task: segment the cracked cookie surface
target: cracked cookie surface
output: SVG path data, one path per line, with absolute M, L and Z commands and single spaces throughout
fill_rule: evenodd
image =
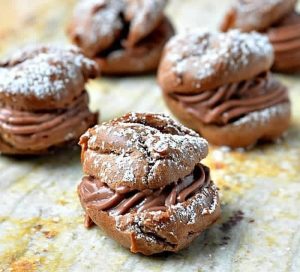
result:
M 220 207 L 217 189 L 211 180 L 208 168 L 199 162 L 207 156 L 208 150 L 208 143 L 194 132 L 177 123 L 167 116 L 161 114 L 139 113 L 130 113 L 121 117 L 88 130 L 81 138 L 83 171 L 86 175 L 78 187 L 78 192 L 81 203 L 86 212 L 86 225 L 96 224 L 105 230 L 107 234 L 132 251 L 149 255 L 165 251 L 177 251 L 185 247 L 205 229 L 216 221 L 220 213 Z

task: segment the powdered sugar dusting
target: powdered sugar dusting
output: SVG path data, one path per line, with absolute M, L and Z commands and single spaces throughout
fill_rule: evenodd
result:
M 146 19 L 152 21 L 151 18 L 156 19 L 165 7 L 167 3 L 167 0 L 147 0 L 139 1 L 125 0 L 127 7 L 128 12 L 131 14 L 135 14 L 135 16 L 134 20 L 136 24 L 144 24 Z M 145 17 L 150 16 L 150 19 Z
M 74 20 L 80 22 L 82 18 L 87 17 L 91 22 L 89 26 L 90 29 L 87 29 L 85 24 L 78 24 L 76 31 L 78 35 L 82 35 L 92 43 L 97 42 L 99 38 L 110 37 L 114 35 L 115 30 L 122 28 L 122 22 L 120 18 L 120 14 L 124 7 L 124 0 L 85 0 L 79 2 L 75 9 L 74 14 Z
M 237 11 L 236 16 L 236 26 L 239 27 L 245 26 L 249 29 L 260 31 L 262 27 L 264 28 L 268 27 L 272 24 L 279 19 L 278 16 L 279 15 L 271 16 L 270 15 L 274 9 L 280 9 L 281 17 L 285 15 L 287 12 L 291 11 L 289 7 L 295 5 L 296 0 L 263 0 L 265 1 L 257 0 L 247 1 L 237 0 L 233 7 Z M 269 22 L 269 25 L 263 25 L 262 22 Z M 289 3 L 283 3 L 287 1 Z
M 192 225 L 196 224 L 206 216 L 212 215 L 216 212 L 219 205 L 218 188 L 211 182 L 208 187 L 204 187 L 201 191 L 185 202 L 170 206 L 167 211 L 163 211 L 159 210 L 155 211 L 146 211 L 134 213 L 128 213 L 124 215 L 114 216 L 116 224 L 116 228 L 120 231 L 125 231 L 133 232 L 137 239 L 142 239 L 148 242 L 153 243 L 161 242 L 157 238 L 156 234 L 158 234 L 164 231 L 172 232 L 173 236 L 179 236 L 178 230 L 182 224 Z M 146 228 L 149 223 L 151 226 L 151 232 Z M 173 226 L 171 230 L 169 226 Z M 173 225 L 174 221 L 176 225 Z
M 201 192 L 197 193 L 190 201 L 187 205 L 183 203 L 179 203 L 171 207 L 174 211 L 174 215 L 172 216 L 171 220 L 178 220 L 183 223 L 192 224 L 196 223 L 199 218 L 199 209 L 202 215 L 213 214 L 216 210 L 216 209 L 219 204 L 219 200 L 217 191 L 217 187 L 211 183 L 210 188 L 206 187 L 201 190 Z
M 227 33 L 211 33 L 197 29 L 195 30 L 191 30 L 186 33 L 178 35 L 171 39 L 167 46 L 166 60 L 172 63 L 174 72 L 179 78 L 188 71 L 192 71 L 193 75 L 196 80 L 200 81 L 215 74 L 217 70 L 216 67 L 223 67 L 224 71 L 229 71 L 233 72 L 247 67 L 253 58 L 260 59 L 272 58 L 273 54 L 273 49 L 267 38 L 255 32 L 249 33 L 242 33 L 237 30 L 233 30 Z
M 283 0 L 264 0 L 263 5 L 261 0 L 243 1 L 240 0 L 236 2 L 236 7 L 240 10 L 244 12 L 251 12 L 261 10 L 269 10 L 273 7 L 283 2 Z
M 133 46 L 155 30 L 159 25 L 163 18 L 163 13 L 167 0 L 81 0 L 74 10 L 74 15 L 69 28 L 69 33 L 74 43 L 80 46 L 88 56 L 94 57 L 105 50 L 107 50 L 111 53 L 114 52 L 113 57 L 117 58 L 121 50 L 115 50 L 114 43 L 121 39 L 120 46 L 124 48 Z
M 0 68 L 0 92 L 7 92 L 13 94 L 21 94 L 27 96 L 33 95 L 40 99 L 51 96 L 53 98 L 58 100 L 64 96 L 68 85 L 81 87 L 82 89 L 87 78 L 91 72 L 91 74 L 95 73 L 96 65 L 92 60 L 85 58 L 77 48 L 72 46 L 63 48 L 54 46 L 40 47 L 30 47 L 16 53 L 11 59 L 11 60 Z
M 96 126 L 83 136 L 89 138 L 88 143 L 88 148 L 96 151 L 90 156 L 93 156 L 92 163 L 97 171 L 97 176 L 104 182 L 108 184 L 121 180 L 123 184 L 130 186 L 142 184 L 155 186 L 172 182 L 166 177 L 162 178 L 160 173 L 165 169 L 172 169 L 170 176 L 174 176 L 176 180 L 190 173 L 193 169 L 202 159 L 206 157 L 208 150 L 208 145 L 207 141 L 194 132 L 186 128 L 172 120 L 167 116 L 159 114 L 153 114 L 131 113 L 124 117 L 113 120 L 111 122 Z M 115 139 L 116 144 L 107 144 L 106 140 L 102 140 L 98 135 L 106 135 L 104 139 Z M 190 157 L 190 161 L 186 159 Z
M 289 103 L 285 103 L 283 104 L 278 104 L 274 106 L 258 111 L 252 112 L 232 123 L 233 126 L 240 126 L 245 124 L 250 125 L 257 126 L 257 124 L 259 124 L 263 125 L 269 122 L 270 120 L 279 116 L 285 116 L 290 113 L 290 105 Z
M 126 0 L 126 9 L 125 14 L 129 14 L 129 17 L 133 17 L 130 28 L 130 32 L 135 32 L 135 36 L 138 34 L 137 40 L 143 37 L 153 30 L 157 21 L 163 16 L 163 11 L 166 5 L 167 1 L 165 0 L 148 0 L 138 1 Z
M 188 135 L 184 136 L 172 135 L 170 138 L 170 135 L 159 135 L 155 134 L 150 136 L 149 136 L 145 143 L 147 148 L 152 155 L 151 158 L 153 159 L 149 162 L 153 165 L 149 173 L 149 179 L 153 175 L 155 175 L 157 169 L 163 164 L 172 167 L 172 164 L 176 165 L 177 169 L 182 169 L 182 171 L 187 171 L 188 167 L 182 163 L 182 156 L 189 158 L 193 157 L 198 150 L 202 159 L 205 155 L 205 147 L 208 143 L 203 138 L 197 137 L 198 138 Z M 173 150 L 176 152 L 170 152 L 170 157 L 164 161 L 158 160 L 161 156 L 164 150 Z
M 119 167 L 120 170 L 124 173 L 123 178 L 124 181 L 132 182 L 135 180 L 135 176 L 133 166 L 133 161 L 131 157 L 126 155 L 125 152 L 124 152 L 116 158 L 116 163 Z

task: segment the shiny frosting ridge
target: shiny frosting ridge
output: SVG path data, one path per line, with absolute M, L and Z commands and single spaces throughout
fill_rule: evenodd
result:
M 224 125 L 234 121 L 252 112 L 271 107 L 284 102 L 289 101 L 288 96 L 287 89 L 269 73 L 264 73 L 252 79 L 246 80 L 239 82 L 227 84 L 212 90 L 204 91 L 197 94 L 182 94 L 176 93 L 170 94 L 171 98 L 177 101 L 187 108 L 188 112 L 193 115 L 206 124 Z
M 166 211 L 171 206 L 185 201 L 190 197 L 198 193 L 204 187 L 209 186 L 211 180 L 209 168 L 201 164 L 198 164 L 192 173 L 181 179 L 166 186 L 154 190 L 146 189 L 141 191 L 133 190 L 126 186 L 119 186 L 114 190 L 110 188 L 103 182 L 99 178 L 95 178 L 91 176 L 85 176 L 78 188 L 80 197 L 86 208 L 95 208 L 102 211 L 105 211 L 112 215 L 123 215 L 131 212 L 154 211 Z
M 271 28 L 268 32 L 268 36 L 273 46 L 275 53 L 276 58 L 275 59 L 275 68 L 277 67 L 283 69 L 300 71 L 300 15 L 296 13 L 292 13 L 277 25 Z
M 33 112 L 16 110 L 6 107 L 0 109 L 0 131 L 2 139 L 5 142 L 9 145 L 20 150 L 27 149 L 37 150 L 47 148 L 53 145 L 64 142 L 77 139 L 84 130 L 88 127 L 86 123 L 91 123 L 91 119 L 95 120 L 95 115 L 91 114 L 88 108 L 88 97 L 86 92 L 84 91 L 80 96 L 76 98 L 68 108 L 59 110 Z

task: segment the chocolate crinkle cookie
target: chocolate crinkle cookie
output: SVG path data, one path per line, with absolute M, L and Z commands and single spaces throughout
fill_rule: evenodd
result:
M 290 122 L 290 103 L 287 88 L 274 77 L 269 70 L 273 63 L 273 50 L 268 38 L 257 33 L 242 33 L 236 29 L 225 33 L 211 33 L 195 29 L 173 37 L 166 46 L 158 72 L 158 80 L 163 91 L 165 101 L 175 115 L 187 126 L 197 131 L 212 144 L 229 146 L 234 148 L 253 146 L 258 140 L 271 141 L 281 136 L 288 127 Z
M 99 65 L 103 74 L 117 75 L 124 74 L 135 74 L 148 72 L 156 70 L 158 65 L 162 50 L 164 45 L 170 37 L 174 34 L 174 30 L 171 24 L 164 14 L 164 10 L 167 0 L 81 0 L 75 8 L 73 17 L 68 28 L 68 33 L 73 43 L 79 46 L 84 52 L 88 56 L 94 59 Z
M 222 23 L 221 28 L 222 31 L 227 31 L 233 28 L 237 28 L 245 32 L 253 31 L 253 30 L 261 32 L 268 36 L 274 48 L 275 54 L 275 61 L 272 69 L 279 72 L 293 73 L 300 72 L 300 15 L 296 9 L 297 0 L 251 0 L 253 1 L 236 0 L 231 8 L 227 13 Z
M 0 63 L 0 152 L 6 154 L 13 154 L 18 155 L 46 153 L 51 150 L 76 142 L 84 131 L 97 123 L 97 114 L 91 113 L 88 107 L 88 95 L 84 87 L 87 80 L 98 76 L 98 68 L 95 62 L 86 58 L 78 48 L 72 46 L 63 48 L 56 46 L 31 46 L 15 53 L 8 59 Z
M 206 157 L 208 152 L 208 143 L 194 132 L 177 123 L 165 115 L 142 113 L 132 113 L 90 129 L 81 137 L 80 142 L 82 149 L 82 162 L 85 175 L 77 190 L 86 215 L 85 223 L 88 228 L 94 223 L 103 229 L 108 235 L 133 252 L 150 255 L 166 251 L 175 252 L 186 247 L 199 235 L 217 220 L 220 214 L 220 206 L 217 188 L 211 180 L 209 168 L 199 162 Z

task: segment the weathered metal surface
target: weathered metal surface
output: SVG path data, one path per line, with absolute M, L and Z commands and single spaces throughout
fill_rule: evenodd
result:
M 87 231 L 83 226 L 82 210 L 76 195 L 76 187 L 82 175 L 79 159 L 79 151 L 71 151 L 46 157 L 27 159 L 16 159 L 0 156 L 0 271 L 223 271 L 300 271 L 300 105 L 300 76 L 279 76 L 290 87 L 293 106 L 293 122 L 285 138 L 276 144 L 261 146 L 249 151 L 230 151 L 223 148 L 211 147 L 209 156 L 206 162 L 212 169 L 214 179 L 220 188 L 223 212 L 222 219 L 211 229 L 206 232 L 187 249 L 179 253 L 160 257 L 146 257 L 132 254 L 107 237 L 97 227 Z M 67 43 L 64 32 L 74 1 L 70 0 L 1 0 L 0 9 L 0 54 L 2 55 L 30 41 L 53 41 Z M 103 121 L 129 111 L 147 111 L 168 112 L 161 98 L 154 76 L 145 77 L 114 79 L 100 79 L 89 83 L 88 90 L 91 96 L 91 108 L 101 110 Z M 187 27 L 201 27 L 216 28 L 223 12 L 230 1 L 202 0 L 171 0 L 168 11 L 179 31 Z

